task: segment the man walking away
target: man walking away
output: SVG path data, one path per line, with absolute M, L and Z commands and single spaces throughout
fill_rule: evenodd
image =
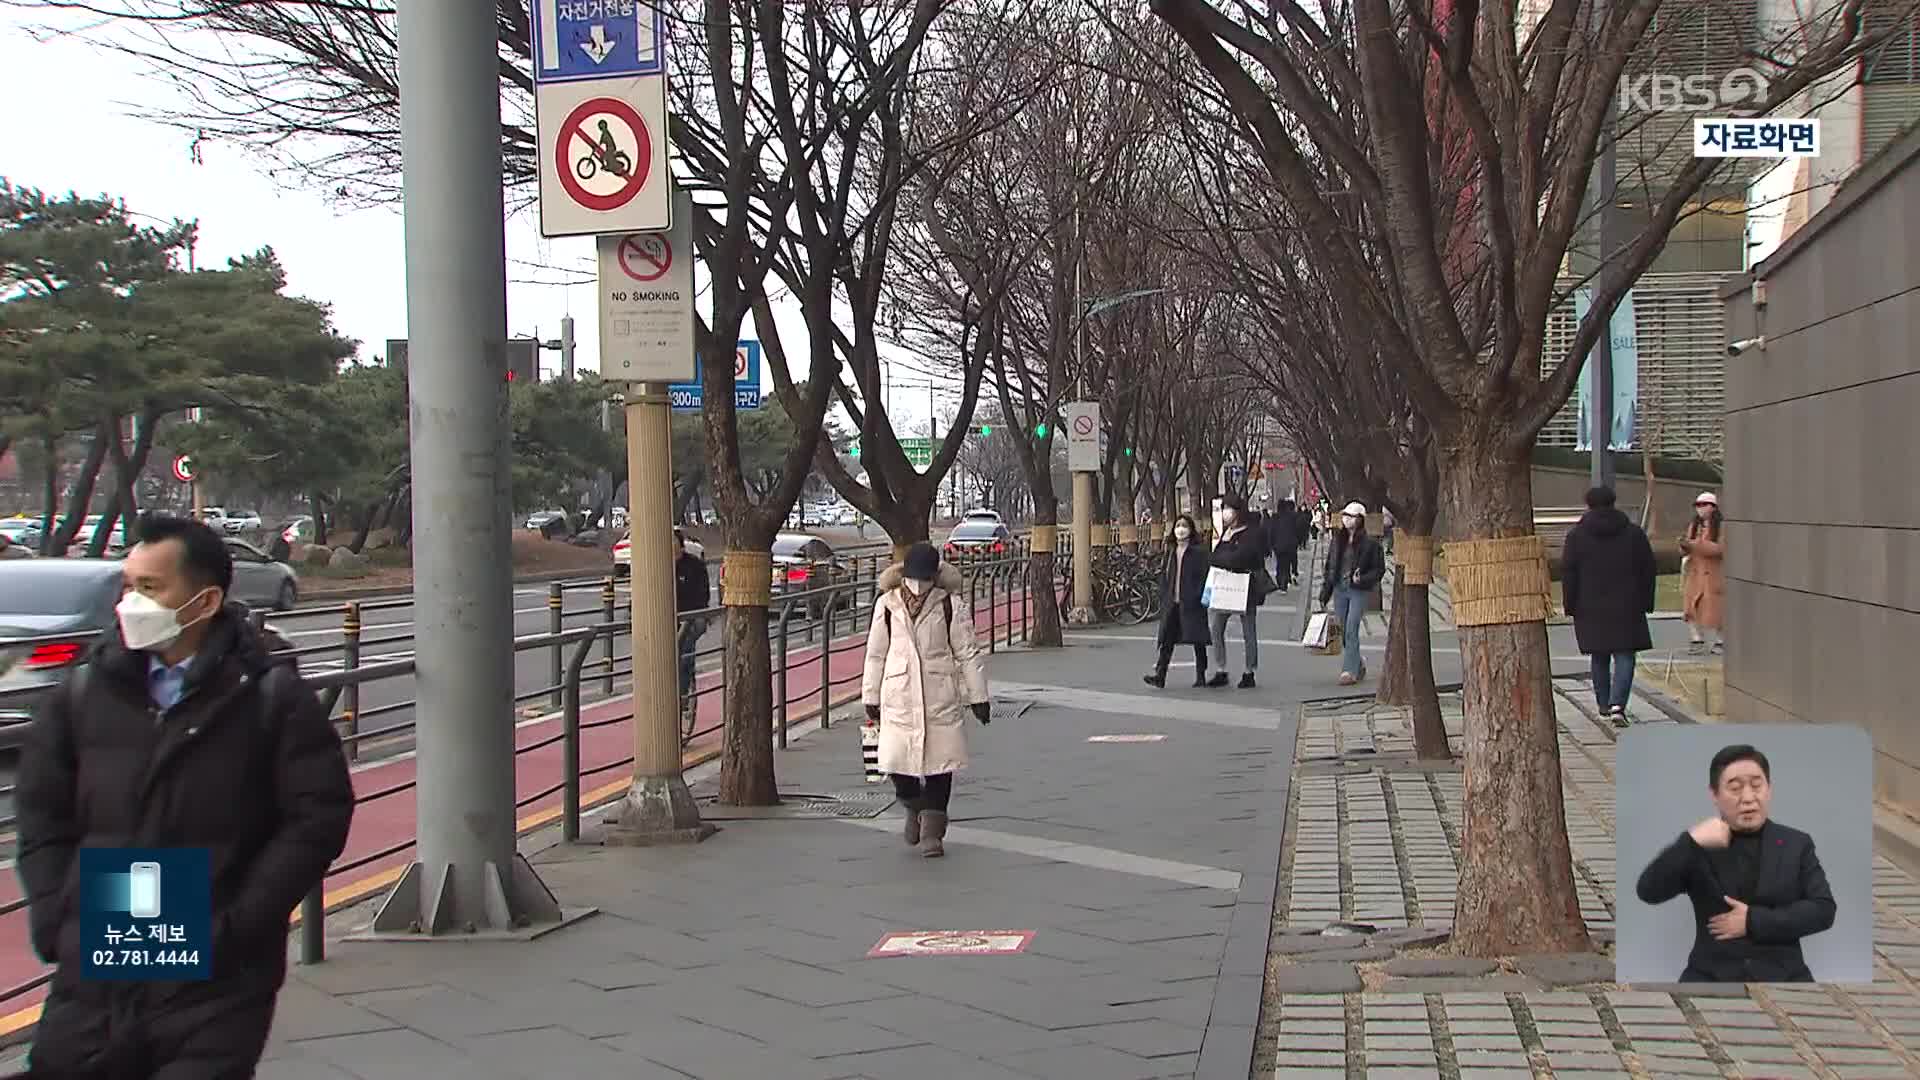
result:
M 711 607 L 711 581 L 704 562 L 689 552 L 683 530 L 676 528 L 674 532 L 677 555 L 675 563 L 676 593 L 676 612 L 681 616 L 678 640 L 678 688 L 683 729 L 690 737 L 697 712 L 696 698 L 693 693 L 697 647 L 708 627 L 708 620 L 702 616 L 685 617 L 688 613 L 703 611 Z
M 1652 648 L 1647 615 L 1655 608 L 1656 568 L 1650 541 L 1644 532 L 1616 507 L 1616 493 L 1608 487 L 1594 487 L 1586 493 L 1588 510 L 1568 534 L 1563 547 L 1561 575 L 1563 608 L 1573 620 L 1578 648 L 1591 658 L 1593 688 L 1600 714 L 1625 727 L 1638 652 Z
M 1286 590 L 1292 587 L 1297 570 L 1298 551 L 1301 546 L 1298 535 L 1298 515 L 1292 500 L 1283 500 L 1272 514 L 1266 516 L 1267 543 L 1275 562 L 1274 576 L 1280 588 Z
M 329 717 L 288 657 L 272 655 L 243 606 L 227 602 L 234 567 L 224 540 L 204 523 L 161 516 L 143 521 L 139 543 L 126 555 L 118 620 L 37 714 L 21 761 L 18 786 L 18 868 L 28 902 L 30 939 L 41 959 L 57 965 L 29 1059 L 29 1076 L 69 1080 L 242 1080 L 252 1076 L 267 1039 L 279 988 L 285 980 L 289 913 L 322 879 L 345 845 L 353 810 L 353 791 L 344 754 Z M 83 982 L 78 869 L 80 849 L 198 847 L 210 850 L 211 979 L 199 982 Z

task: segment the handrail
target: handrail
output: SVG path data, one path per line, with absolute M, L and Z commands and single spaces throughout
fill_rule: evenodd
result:
M 609 681 L 623 658 L 631 670 L 631 656 L 589 662 L 596 643 L 632 635 L 630 621 L 614 620 L 549 632 L 515 636 L 512 649 L 516 654 L 547 647 L 567 652 L 561 685 L 560 733 L 515 748 L 515 756 L 554 745 L 562 745 L 562 834 L 568 842 L 579 839 L 583 780 L 631 763 L 631 758 L 586 768 L 581 760 L 582 732 L 627 721 L 624 716 L 582 723 L 583 684 L 590 669 L 597 679 L 604 664 Z M 777 596 L 778 630 L 790 629 L 794 613 L 813 601 L 825 601 L 822 640 L 814 654 L 799 661 L 800 667 L 817 662 L 821 665 L 819 722 L 825 727 L 835 690 L 860 676 L 833 677 L 832 658 L 864 647 L 865 622 L 872 614 L 858 609 L 876 587 L 873 577 L 859 578 Z M 1029 632 L 1033 610 L 1029 588 L 1018 587 L 1030 561 L 1026 553 L 1003 558 L 955 561 L 969 581 L 968 609 L 978 612 L 980 583 L 987 582 L 990 641 L 996 639 L 1003 609 L 1010 619 L 1006 638 L 1011 645 L 1014 601 L 1020 599 L 1018 620 L 1023 637 Z M 361 686 L 416 674 L 416 660 L 406 657 L 308 674 L 304 679 L 330 713 L 343 696 Z M 301 901 L 300 953 L 303 963 L 324 962 L 326 902 L 323 883 Z M 793 659 L 783 640 L 774 655 L 776 733 L 784 747 L 790 708 L 785 682 Z M 410 838 L 329 867 L 328 879 L 402 853 L 416 842 Z M 414 789 L 417 778 L 410 778 L 355 796 L 355 807 Z M 401 734 L 417 726 L 411 719 L 389 727 L 344 735 L 344 743 Z M 52 969 L 0 992 L 0 1002 L 16 999 L 48 983 Z M 1 640 L 0 645 L 74 641 L 75 635 L 54 635 L 41 638 Z M 849 633 L 836 638 L 837 614 L 844 600 L 850 616 Z M 723 606 L 678 614 L 677 623 L 726 611 Z M 28 905 L 25 896 L 0 906 L 0 918 L 20 911 Z M 725 671 L 717 683 L 693 690 L 698 696 L 725 691 Z M 554 787 L 516 800 L 523 806 L 554 795 Z M 517 698 L 545 697 L 552 688 L 541 687 Z M 692 734 L 696 739 L 724 728 L 724 716 L 719 725 Z M 724 652 L 724 643 L 696 654 L 709 657 Z M 1003 573 L 1009 587 L 999 587 Z

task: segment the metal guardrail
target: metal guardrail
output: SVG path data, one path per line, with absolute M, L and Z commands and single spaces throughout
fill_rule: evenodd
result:
M 516 812 L 559 793 L 564 840 L 578 840 L 583 781 L 631 764 L 632 756 L 586 768 L 580 760 L 581 735 L 588 730 L 629 722 L 626 716 L 583 722 L 586 683 L 601 679 L 603 697 L 612 697 L 617 678 L 632 674 L 632 655 L 620 656 L 615 643 L 631 634 L 631 623 L 617 617 L 628 605 L 617 604 L 612 577 L 596 583 L 553 583 L 548 596 L 555 630 L 515 638 L 515 654 L 550 649 L 554 683 L 515 693 L 515 704 L 543 698 L 559 701 L 561 731 L 516 748 L 515 756 L 562 745 L 562 780 L 516 801 Z M 872 555 L 863 574 L 856 568 L 852 580 L 774 597 L 772 673 L 774 678 L 773 723 L 776 746 L 786 748 L 795 705 L 813 706 L 788 694 L 788 673 L 819 663 L 818 720 L 826 728 L 837 693 L 861 676 L 833 677 L 833 658 L 863 648 L 877 592 L 877 578 L 891 556 Z M 362 648 L 412 639 L 412 634 L 365 640 L 360 622 L 366 611 L 409 604 L 410 599 L 342 604 L 343 644 L 283 650 L 279 655 L 310 656 L 339 649 L 343 667 L 307 676 L 307 681 L 335 720 L 351 759 L 363 744 L 408 733 L 416 726 L 412 719 L 370 730 L 361 727 L 367 719 L 414 706 L 413 700 L 361 711 L 358 694 L 365 685 L 415 674 L 412 657 L 361 664 Z M 1031 561 L 1022 543 L 1010 557 L 954 559 L 967 577 L 969 611 L 990 613 L 984 643 L 990 652 L 1028 639 L 1034 615 L 1033 590 L 1025 585 Z M 301 904 L 300 955 L 303 963 L 323 962 L 326 904 L 323 882 Z M 412 837 L 328 868 L 328 880 L 406 852 L 416 840 Z M 817 606 L 824 618 L 805 623 L 806 640 L 819 639 L 819 648 L 795 661 L 791 643 L 795 613 Z M 566 593 L 587 585 L 601 586 L 598 607 L 567 612 Z M 357 796 L 356 807 L 414 789 L 416 777 Z M 47 983 L 53 970 L 0 991 L 0 1004 L 16 999 Z M 72 643 L 80 639 L 71 636 L 5 640 L 4 646 Z M 682 731 L 682 746 L 725 729 L 724 719 L 705 728 Z M 717 680 L 693 688 L 694 699 L 725 691 L 724 664 Z M 723 607 L 679 614 L 680 625 L 724 613 Z M 28 906 L 25 896 L 0 906 L 0 918 L 18 913 Z M 585 614 L 601 616 L 594 624 L 567 628 L 565 618 Z M 725 643 L 695 652 L 695 661 L 724 654 Z M 265 623 L 265 613 L 255 613 L 256 625 Z M 12 827 L 11 817 L 0 820 L 0 827 Z M 597 645 L 602 646 L 600 658 L 591 659 Z

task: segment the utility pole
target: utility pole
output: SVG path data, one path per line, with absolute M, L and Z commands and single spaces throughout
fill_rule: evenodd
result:
M 496 23 L 493 12 L 462 0 L 409 0 L 398 13 L 406 273 L 409 332 L 410 453 L 414 481 L 416 738 L 417 854 L 374 918 L 372 937 L 417 939 L 533 936 L 587 912 L 565 912 L 517 850 L 513 619 L 509 517 L 506 294 Z
M 1071 474 L 1073 595 L 1067 621 L 1074 625 L 1092 625 L 1096 620 L 1093 601 L 1093 533 L 1094 473 L 1074 470 Z M 1076 205 L 1072 215 L 1075 251 L 1073 300 L 1075 313 L 1074 350 L 1076 374 L 1076 400 L 1083 400 L 1086 394 L 1084 352 L 1084 340 L 1087 317 L 1083 278 L 1084 248 L 1081 230 L 1081 214 L 1076 195 Z
M 576 371 L 575 360 L 575 324 L 571 315 L 562 316 L 560 337 L 558 343 L 562 360 L 562 380 L 568 382 L 574 381 Z

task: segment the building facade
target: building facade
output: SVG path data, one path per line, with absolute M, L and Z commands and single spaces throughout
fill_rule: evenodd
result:
M 1920 649 L 1920 487 L 1912 480 L 1920 452 L 1920 172 L 1920 130 L 1911 130 L 1861 169 L 1775 253 L 1722 292 L 1731 340 L 1765 339 L 1729 361 L 1727 380 L 1727 624 L 1726 695 L 1729 721 L 1858 724 L 1875 742 L 1877 795 L 1920 808 L 1920 733 L 1909 675 Z

